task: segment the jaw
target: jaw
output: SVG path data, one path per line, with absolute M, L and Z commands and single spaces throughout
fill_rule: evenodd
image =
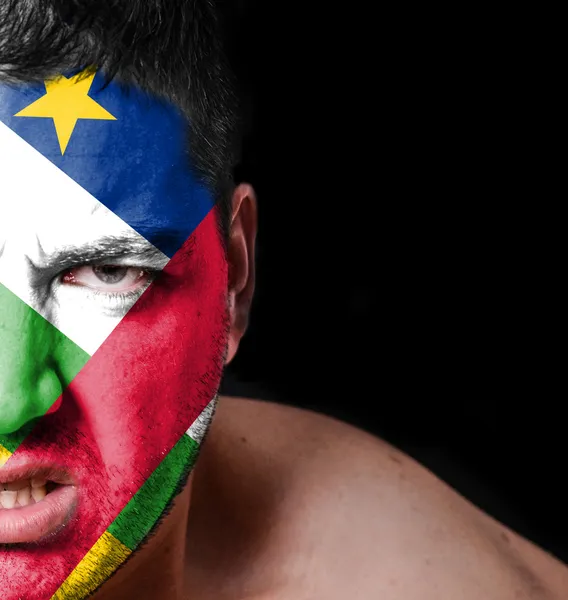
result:
M 139 600 L 153 600 L 158 597 L 166 597 L 172 600 L 177 600 L 183 598 L 185 569 L 185 545 L 188 513 L 190 507 L 193 482 L 193 471 L 183 490 L 175 498 L 168 512 L 148 537 L 115 574 L 103 584 L 93 596 L 93 600 L 122 600 L 127 597 L 135 597 Z

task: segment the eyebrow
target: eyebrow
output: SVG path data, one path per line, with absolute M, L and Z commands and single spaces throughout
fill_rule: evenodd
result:
M 117 236 L 108 236 L 97 239 L 82 246 L 64 246 L 51 253 L 45 253 L 38 239 L 39 252 L 41 263 L 33 267 L 41 269 L 60 270 L 76 266 L 118 259 L 135 258 L 143 263 L 156 268 L 163 268 L 169 260 L 167 256 L 145 239 L 135 234 L 127 235 Z

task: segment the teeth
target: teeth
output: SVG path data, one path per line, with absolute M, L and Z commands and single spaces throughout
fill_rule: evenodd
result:
M 44 499 L 47 494 L 46 486 L 36 487 L 31 487 L 27 484 L 25 487 L 17 486 L 19 489 L 0 489 L 0 509 L 9 509 L 22 507 L 39 502 Z M 3 484 L 0 487 L 7 488 L 11 485 L 9 484 Z
M 45 486 L 41 486 L 43 487 L 32 487 L 31 490 L 31 495 L 35 502 L 39 502 L 45 498 L 46 494 L 46 490 Z
M 9 509 L 13 508 L 15 506 L 16 500 L 18 493 L 17 491 L 0 491 L 0 502 L 4 508 Z
M 26 506 L 31 503 L 31 491 L 29 487 L 27 487 L 20 489 L 17 493 L 17 502 L 21 507 Z
M 32 478 L 31 481 L 31 487 L 34 488 L 38 488 L 43 487 L 46 485 L 47 481 L 46 479 L 36 478 Z

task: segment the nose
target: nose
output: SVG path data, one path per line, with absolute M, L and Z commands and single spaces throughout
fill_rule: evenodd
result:
M 19 430 L 31 420 L 44 414 L 61 393 L 63 384 L 60 379 L 56 357 L 60 347 L 62 335 L 57 329 L 0 283 L 0 434 L 8 434 Z

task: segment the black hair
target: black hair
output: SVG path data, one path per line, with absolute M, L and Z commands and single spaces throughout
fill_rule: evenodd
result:
M 228 232 L 231 211 L 230 196 L 233 185 L 233 171 L 239 159 L 241 126 L 235 82 L 225 54 L 222 16 L 216 0 L 0 0 L 0 80 L 8 82 L 41 81 L 80 67 L 91 65 L 102 69 L 109 80 L 114 78 L 128 84 L 134 84 L 175 104 L 191 122 L 189 146 L 197 177 L 211 189 L 220 210 L 220 224 L 225 238 Z

